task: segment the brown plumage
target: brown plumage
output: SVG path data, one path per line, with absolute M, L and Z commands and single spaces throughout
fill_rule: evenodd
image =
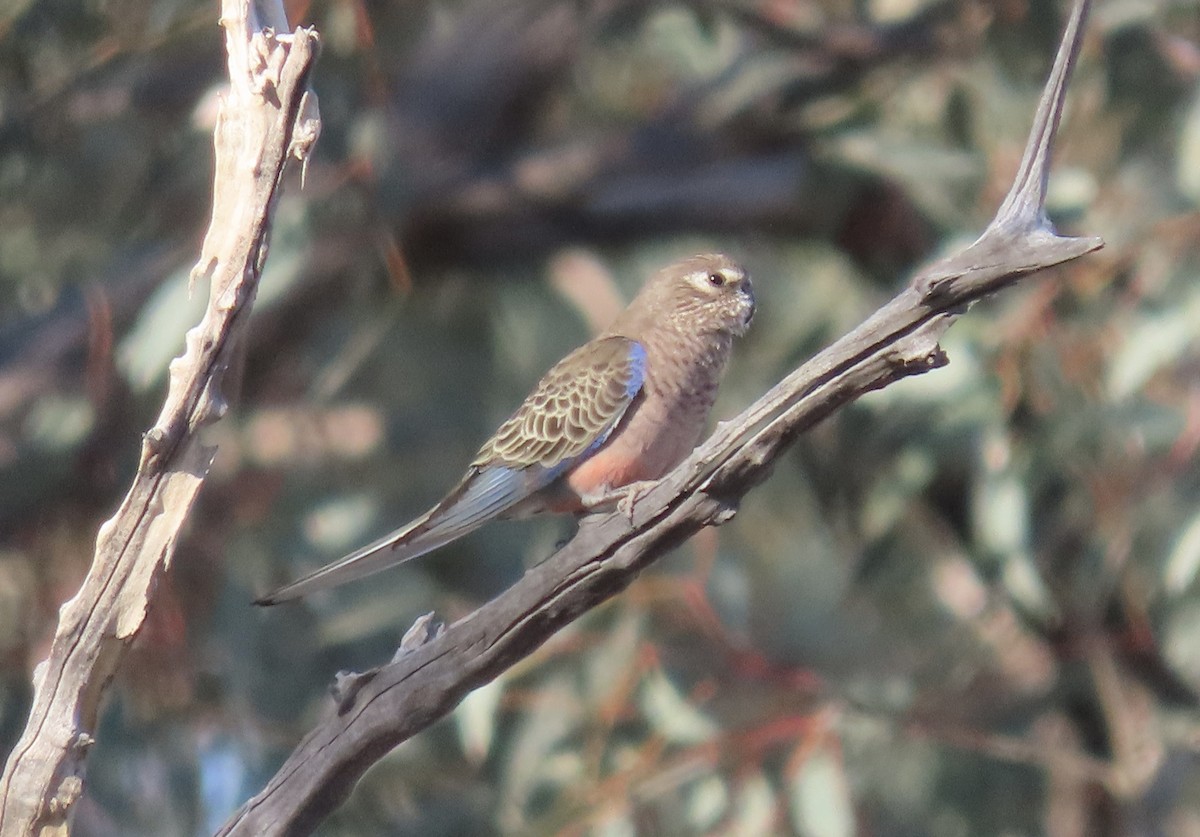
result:
M 417 520 L 257 602 L 272 604 L 349 581 L 416 557 L 453 541 L 493 518 L 521 516 L 544 511 L 582 511 L 630 483 L 659 478 L 685 458 L 699 442 L 735 337 L 744 333 L 755 311 L 750 277 L 734 262 L 723 255 L 700 255 L 658 270 L 605 333 L 555 364 L 516 411 L 481 448 L 462 480 L 444 499 Z

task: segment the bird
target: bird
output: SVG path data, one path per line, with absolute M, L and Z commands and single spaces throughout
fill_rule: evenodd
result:
M 735 338 L 745 334 L 755 313 L 754 291 L 747 271 L 725 254 L 701 254 L 675 262 L 655 272 L 607 330 L 563 358 L 544 375 L 527 398 L 481 448 L 458 484 L 440 501 L 413 522 L 255 601 L 259 605 L 272 605 L 355 580 L 418 557 L 446 545 L 494 519 L 526 517 L 538 513 L 581 514 L 605 506 L 671 471 L 699 443 Z

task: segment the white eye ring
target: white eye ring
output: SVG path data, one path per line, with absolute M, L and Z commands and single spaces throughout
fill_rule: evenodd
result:
M 731 280 L 722 270 L 708 270 L 706 271 L 698 271 L 689 275 L 689 280 L 698 288 L 711 291 L 720 289 L 730 284 Z

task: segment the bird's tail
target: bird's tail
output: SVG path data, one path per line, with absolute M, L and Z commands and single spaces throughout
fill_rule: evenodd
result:
M 468 534 L 526 498 L 529 493 L 519 472 L 504 467 L 471 474 L 445 498 L 423 515 L 407 525 L 294 582 L 256 600 L 255 604 L 265 606 L 277 604 L 364 577 L 421 556 Z

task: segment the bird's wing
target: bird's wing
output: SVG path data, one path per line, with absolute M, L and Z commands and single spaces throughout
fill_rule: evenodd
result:
M 480 451 L 463 480 L 445 498 L 418 519 L 380 539 L 256 601 L 260 605 L 274 604 L 354 580 L 425 554 L 467 534 L 549 485 L 571 466 L 603 444 L 640 391 L 645 377 L 645 351 L 641 344 L 623 337 L 607 337 L 585 345 L 552 367 L 531 394 Z
M 589 454 L 605 441 L 642 388 L 645 376 L 646 353 L 641 343 L 624 337 L 612 336 L 593 341 L 577 349 L 551 368 L 526 400 L 481 449 L 472 464 L 477 467 L 500 465 L 516 468 L 538 467 L 552 473 L 551 480 L 580 458 Z

